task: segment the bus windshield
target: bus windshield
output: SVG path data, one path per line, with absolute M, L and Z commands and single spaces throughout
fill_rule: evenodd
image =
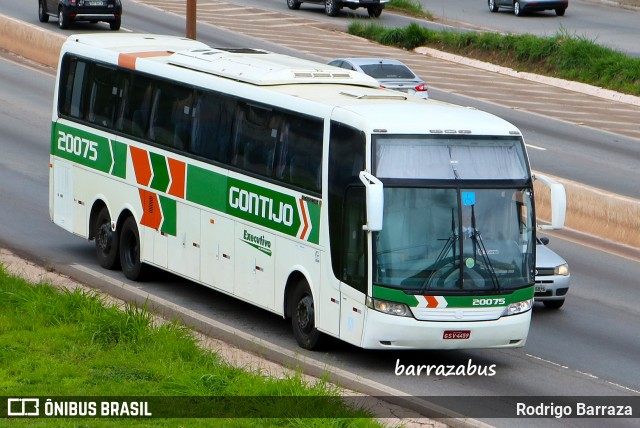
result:
M 445 189 L 384 187 L 385 209 L 382 230 L 376 234 L 374 248 L 374 284 L 401 289 L 409 293 L 426 294 L 435 291 L 468 292 L 499 291 L 530 286 L 533 282 L 533 240 L 532 195 L 529 189 Z
M 411 293 L 450 292 L 492 292 L 529 286 L 533 283 L 533 227 L 532 194 L 527 179 L 529 172 L 523 142 L 520 137 L 474 137 L 466 135 L 374 135 L 374 173 L 385 182 L 383 229 L 376 234 L 374 242 L 374 284 L 399 288 Z

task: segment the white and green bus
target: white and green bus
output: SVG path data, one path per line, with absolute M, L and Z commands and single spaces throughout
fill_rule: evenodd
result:
M 528 334 L 534 291 L 535 223 L 533 180 L 521 132 L 509 123 L 481 111 L 418 98 L 381 88 L 369 76 L 309 61 L 253 49 L 218 49 L 184 38 L 150 35 L 71 35 L 62 48 L 53 107 L 50 170 L 50 215 L 53 222 L 74 234 L 94 241 L 98 261 L 106 269 L 121 268 L 127 278 L 139 281 L 152 265 L 291 319 L 295 338 L 302 348 L 317 349 L 330 335 L 365 349 L 411 349 L 507 348 L 524 346 Z M 563 188 L 552 187 L 555 203 L 554 228 L 564 222 Z

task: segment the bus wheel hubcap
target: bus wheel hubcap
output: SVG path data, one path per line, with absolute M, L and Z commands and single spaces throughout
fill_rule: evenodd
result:
M 99 227 L 97 239 L 99 248 L 104 251 L 108 251 L 110 250 L 113 234 L 109 223 L 104 223 Z
M 299 301 L 297 308 L 297 315 L 298 325 L 301 330 L 307 333 L 312 329 L 313 321 L 313 301 L 310 296 L 306 296 Z

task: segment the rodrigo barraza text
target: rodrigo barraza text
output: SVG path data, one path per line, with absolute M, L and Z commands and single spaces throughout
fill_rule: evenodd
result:
M 633 417 L 633 411 L 632 406 L 626 405 L 595 405 L 579 402 L 574 405 L 556 405 L 552 402 L 548 404 L 542 403 L 535 405 L 530 405 L 521 402 L 516 404 L 516 416 L 523 416 L 546 417 L 562 418 L 567 417 Z

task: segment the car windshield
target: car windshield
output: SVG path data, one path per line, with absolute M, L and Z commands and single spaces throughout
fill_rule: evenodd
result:
M 378 63 L 374 64 L 359 65 L 364 73 L 376 79 L 415 79 L 416 77 L 406 66 L 398 64 L 393 64 Z

